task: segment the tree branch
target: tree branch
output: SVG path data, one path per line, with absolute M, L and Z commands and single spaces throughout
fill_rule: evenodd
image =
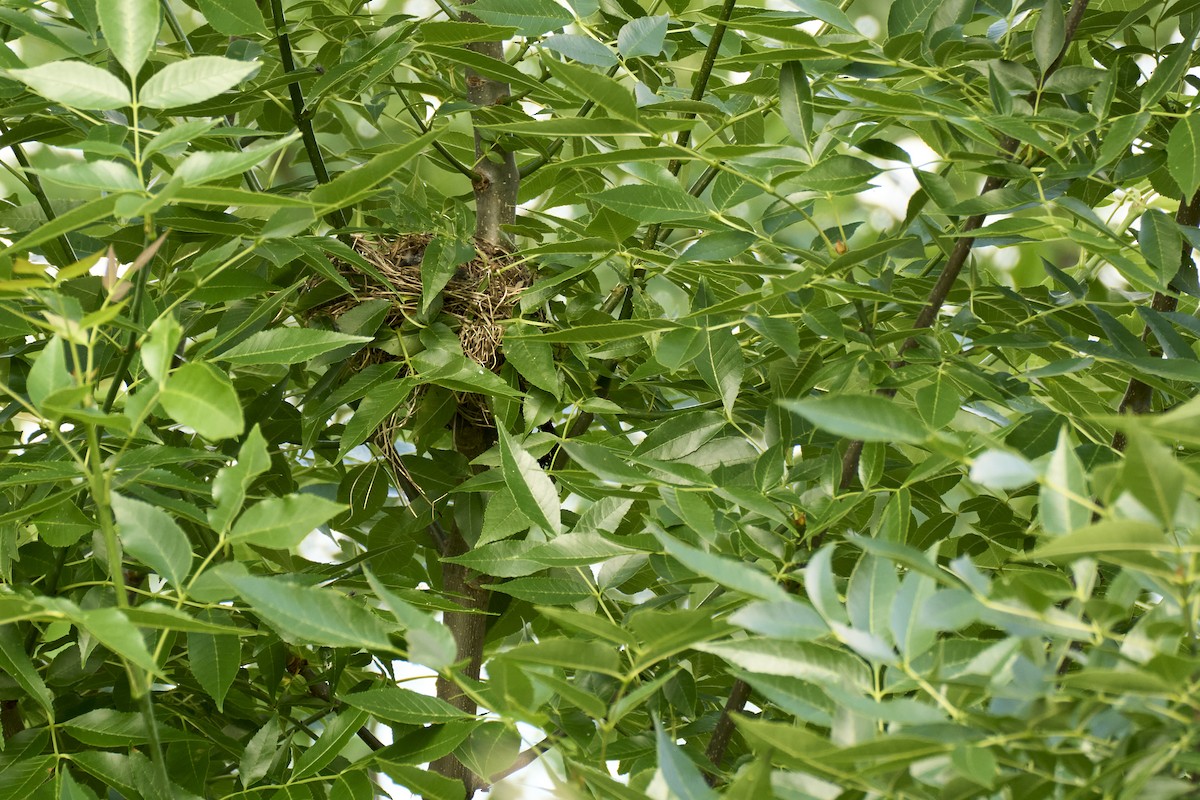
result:
M 1136 377 L 1131 377 L 1118 407 L 1118 412 L 1124 414 L 1145 414 L 1151 410 L 1153 395 L 1152 387 Z M 1180 201 L 1175 220 L 1181 226 L 1195 227 L 1200 226 L 1200 191 L 1189 200 L 1185 198 Z M 1178 306 L 1177 290 L 1172 282 L 1168 288 L 1171 293 L 1155 292 L 1151 304 L 1151 310 L 1162 313 L 1174 312 Z M 1192 266 L 1192 245 L 1186 239 L 1182 245 L 1179 270 L 1183 270 Z M 1125 433 L 1119 430 L 1113 436 L 1111 447 L 1119 452 L 1124 451 L 1127 444 Z M 1149 344 L 1152 339 L 1152 331 L 1148 325 L 1142 333 L 1142 341 Z M 1150 349 L 1151 357 L 1161 357 L 1161 348 L 1153 345 Z
M 706 752 L 706 756 L 712 765 L 713 771 L 706 773 L 706 781 L 713 787 L 720 781 L 717 773 L 721 768 L 727 748 L 734 730 L 733 714 L 742 712 L 750 695 L 750 685 L 738 678 L 734 683 L 729 696 L 711 736 Z
M 937 317 L 969 256 L 975 240 L 974 236 L 959 236 L 914 325 L 915 330 L 929 329 Z M 1074 0 L 1065 20 L 1064 43 L 1058 55 L 1042 76 L 1042 82 L 1058 69 L 1071 45 L 1073 37 L 1091 0 Z M 839 488 L 843 491 L 848 490 L 853 483 L 862 450 L 862 442 L 851 442 L 843 457 Z M 890 369 L 895 370 L 907 365 L 903 355 L 920 344 L 915 334 L 905 339 L 898 351 L 898 358 L 889 363 Z M 981 196 L 1004 187 L 1008 182 L 1006 178 L 992 176 L 987 178 L 981 191 Z M 965 221 L 960 232 L 966 234 L 983 226 L 987 213 L 972 216 Z M 1014 138 L 1005 136 L 1001 141 L 1001 149 L 1010 157 L 1015 154 L 1020 143 Z M 878 391 L 882 396 L 893 397 L 896 389 L 885 388 Z
M 293 120 L 300 133 L 311 166 L 318 183 L 325 184 L 331 180 L 322 155 L 300 85 L 298 80 L 293 80 L 288 86 L 293 112 Z M 282 0 L 271 0 L 271 6 L 281 62 L 285 74 L 289 75 L 297 72 L 289 37 L 286 31 L 286 20 L 282 6 Z M 345 228 L 349 221 L 344 209 L 339 209 L 329 214 L 328 221 L 337 228 Z

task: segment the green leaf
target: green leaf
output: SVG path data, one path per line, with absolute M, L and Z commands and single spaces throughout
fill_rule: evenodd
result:
M 1160 520 L 1169 529 L 1173 528 L 1177 508 L 1183 497 L 1186 479 L 1184 469 L 1176 460 L 1170 450 L 1138 431 L 1129 431 L 1121 482 L 1128 492 Z
M 508 0 L 477 0 L 471 4 L 470 13 L 489 24 L 516 28 L 520 35 L 528 37 L 539 36 L 550 31 L 560 29 L 573 22 L 573 15 L 560 5 L 550 0 L 522 0 L 515 2 Z
M 957 414 L 961 403 L 961 398 L 952 381 L 940 373 L 933 383 L 923 387 L 914 394 L 918 412 L 927 425 L 933 428 L 941 428 L 949 425 Z
M 37 169 L 36 173 L 47 181 L 66 186 L 107 191 L 118 190 L 139 191 L 143 188 L 141 182 L 128 165 L 117 161 L 96 161 L 92 162 L 76 162 L 52 168 Z
M 618 63 L 617 58 L 610 48 L 590 37 L 577 34 L 558 34 L 544 39 L 541 43 L 542 47 L 572 59 L 580 63 L 603 67 L 611 67 Z M 428 22 L 422 30 L 427 30 L 429 26 Z
M 723 586 L 763 600 L 779 602 L 788 601 L 789 594 L 765 573 L 734 560 L 700 550 L 684 544 L 661 532 L 655 531 L 656 536 L 668 554 L 692 571 L 711 579 Z
M 1062 51 L 1065 40 L 1065 20 L 1061 0 L 1046 0 L 1036 22 L 1032 38 L 1032 43 L 1035 59 L 1041 72 L 1044 74 Z
M 738 398 L 745 370 L 745 366 L 741 348 L 735 335 L 727 328 L 706 328 L 701 333 L 704 349 L 694 362 L 698 372 L 708 386 L 714 390 L 721 399 L 727 415 L 732 415 L 734 406 Z
M 709 787 L 698 767 L 692 761 L 667 734 L 659 721 L 655 719 L 655 737 L 658 766 L 664 782 L 672 797 L 677 800 L 712 800 L 717 797 L 713 789 Z
M 926 441 L 930 434 L 918 417 L 892 400 L 872 395 L 828 394 L 820 397 L 797 400 L 781 400 L 780 404 L 803 417 L 817 427 L 837 435 L 865 441 L 920 443 Z
M 856 190 L 861 190 L 868 181 L 878 175 L 881 171 L 865 160 L 850 156 L 836 155 L 820 162 L 799 176 L 796 181 L 799 186 L 808 190 L 829 193 L 839 193 Z
M 165 511 L 140 501 L 117 494 L 112 494 L 111 502 L 123 549 L 151 568 L 177 589 L 181 589 L 190 569 L 193 557 L 190 540 L 179 526 Z
M 1178 224 L 1165 213 L 1156 209 L 1149 209 L 1141 216 L 1138 239 L 1142 254 L 1153 269 L 1158 279 L 1160 287 L 1164 289 L 1180 269 L 1183 240 Z
M 571 605 L 595 596 L 588 584 L 577 579 L 533 577 L 509 580 L 496 585 L 494 590 L 531 603 L 548 606 Z
M 130 76 L 136 76 L 154 48 L 160 24 L 159 7 L 157 0 L 99 0 L 96 5 L 100 28 L 113 55 Z
M 464 241 L 435 235 L 426 246 L 421 260 L 421 312 L 425 315 L 455 274 L 459 266 L 469 261 L 476 256 L 475 247 Z
M 1019 455 L 1000 450 L 988 450 L 976 458 L 971 467 L 970 479 L 975 482 L 990 489 L 1003 491 L 1021 488 L 1037 480 L 1038 474 L 1037 469 L 1026 459 Z
M 347 695 L 341 698 L 347 705 L 367 712 L 379 720 L 406 725 L 421 725 L 471 719 L 472 715 L 466 714 L 443 700 L 398 687 L 390 687 L 370 690 Z
M 933 14 L 942 4 L 942 0 L 898 0 L 890 5 L 887 22 L 888 36 L 895 37 L 910 33 L 923 32 Z
M 836 4 L 822 0 L 789 0 L 791 6 L 795 7 L 806 16 L 820 20 L 846 33 L 857 34 L 858 32 L 849 18 Z
M 54 696 L 48 688 L 27 653 L 16 625 L 0 625 L 0 668 L 6 676 L 12 678 L 23 691 L 43 708 L 50 719 L 54 719 Z
M 361 345 L 372 340 L 370 336 L 356 336 L 343 333 L 312 328 L 299 328 L 286 327 L 270 329 L 254 334 L 230 349 L 214 357 L 240 366 L 270 364 L 288 365 L 303 362 L 332 351 L 356 345 L 355 350 L 360 349 Z
M 109 607 L 75 613 L 71 615 L 72 622 L 89 633 L 108 649 L 123 659 L 149 673 L 158 674 L 159 670 L 155 661 L 148 650 L 141 633 L 120 610 L 114 607 Z
M 435 670 L 441 670 L 453 664 L 457 657 L 457 647 L 450 629 L 441 622 L 412 606 L 382 584 L 369 569 L 364 568 L 364 572 L 371 587 L 383 606 L 390 611 L 405 629 L 407 659 Z
M 754 637 L 730 641 L 696 643 L 695 649 L 717 656 L 749 672 L 798 678 L 819 684 L 826 683 L 837 686 L 857 687 L 864 690 L 871 685 L 870 671 L 865 662 L 847 651 L 811 642 L 793 642 Z
M 131 102 L 128 88 L 117 78 L 110 73 L 92 65 L 76 61 L 57 61 L 26 69 L 8 69 L 6 75 L 27 85 L 32 91 L 49 100 L 67 106 L 91 110 L 110 110 L 129 106 Z
M 296 760 L 291 779 L 298 781 L 317 773 L 337 757 L 368 719 L 369 715 L 365 710 L 348 709 L 343 711 L 324 727 L 317 741 L 303 750 L 300 756 Z
M 1057 445 L 1050 459 L 1039 496 L 1039 517 L 1045 532 L 1052 535 L 1065 535 L 1087 524 L 1091 518 L 1091 510 L 1085 472 L 1070 442 L 1066 427 L 1060 430 Z
M 241 664 L 241 638 L 237 635 L 188 632 L 187 640 L 188 666 L 198 683 L 214 701 L 219 711 L 223 709 L 223 702 L 239 671 Z M 219 612 L 210 610 L 201 613 L 210 619 Z
M 227 579 L 243 598 L 284 640 L 293 643 L 388 652 L 393 649 L 389 639 L 390 627 L 379 617 L 360 604 L 333 590 L 295 585 L 280 577 L 260 577 L 245 575 Z
M 188 156 L 175 170 L 174 178 L 186 185 L 191 185 L 214 181 L 242 173 L 250 169 L 287 146 L 299 137 L 299 133 L 294 133 L 268 144 L 249 148 L 242 151 L 207 152 L 195 152 Z
M 110 708 L 98 708 L 61 723 L 62 728 L 68 731 L 72 737 L 83 743 L 92 747 L 126 747 L 148 743 L 152 738 L 143 716 L 138 713 L 117 711 Z M 157 727 L 159 736 L 164 740 L 179 738 L 179 733 L 165 726 L 160 722 Z
M 813 131 L 813 116 L 811 88 L 802 63 L 798 61 L 791 61 L 784 64 L 780 71 L 780 112 L 786 127 L 794 139 L 803 144 L 810 142 Z
M 142 105 L 151 108 L 165 109 L 202 102 L 210 99 L 235 86 L 260 67 L 258 63 L 241 61 L 214 56 L 197 56 L 167 65 L 150 78 L 138 93 L 138 102 Z
M 198 0 L 199 9 L 213 29 L 228 36 L 247 36 L 255 34 L 267 34 L 262 14 L 259 10 L 254 0 Z
M 1159 62 L 1155 70 L 1148 80 L 1141 86 L 1140 106 L 1143 111 L 1154 106 L 1169 92 L 1175 89 L 1189 68 L 1197 33 L 1200 28 L 1200 18 L 1190 17 L 1186 30 L 1181 27 L 1182 41 L 1172 45 L 1172 51 L 1166 58 Z
M 813 606 L 827 623 L 848 624 L 850 619 L 835 586 L 832 559 L 836 546 L 828 543 L 812 556 L 805 567 L 805 590 Z
M 1027 557 L 1032 560 L 1069 561 L 1079 558 L 1118 558 L 1125 553 L 1143 553 L 1170 552 L 1178 548 L 1178 544 L 1166 536 L 1158 524 L 1134 520 L 1123 519 L 1102 521 L 1056 538 L 1030 552 Z
M 184 332 L 172 312 L 167 312 L 153 322 L 139 352 L 143 366 L 150 377 L 161 386 L 165 383 L 179 343 Z
M 592 101 L 615 117 L 632 121 L 636 121 L 638 117 L 637 107 L 632 92 L 617 81 L 599 72 L 563 62 L 549 61 L 548 65 L 552 75 L 578 96 Z
M 28 374 L 26 387 L 31 401 L 37 406 L 42 406 L 47 398 L 54 393 L 75 386 L 75 381 L 68 368 L 66 358 L 66 343 L 56 335 L 49 339 L 38 356 Z
M 316 528 L 346 510 L 345 506 L 312 494 L 304 493 L 268 498 L 248 508 L 235 523 L 229 537 L 230 542 L 242 542 L 258 546 L 279 549 L 290 549 L 295 547 Z
M 111 214 L 122 195 L 117 192 L 86 203 L 58 216 L 52 221 L 41 225 L 33 231 L 0 251 L 0 254 L 18 252 L 41 245 L 67 233 L 72 232 L 104 218 Z
M 677 186 L 641 185 L 625 185 L 587 196 L 592 200 L 614 211 L 645 223 L 660 223 L 701 219 L 709 215 L 710 211 L 705 203 Z
M 486 506 L 482 528 L 476 546 L 481 546 L 506 539 L 529 528 L 532 523 L 526 515 L 520 511 L 512 494 L 505 485 L 500 491 L 493 493 Z
M 338 176 L 329 183 L 319 186 L 310 193 L 310 199 L 317 207 L 317 216 L 323 216 L 341 208 L 351 205 L 374 194 L 380 184 L 389 179 L 399 170 L 407 166 L 413 166 L 416 158 L 441 131 L 431 131 L 412 141 L 381 153 L 363 164 Z
M 656 56 L 662 52 L 669 22 L 669 15 L 641 17 L 624 24 L 618 32 L 617 43 L 620 54 L 627 59 L 643 56 Z
M 558 535 L 561 531 L 561 518 L 560 502 L 557 488 L 538 463 L 503 427 L 498 425 L 496 429 L 501 453 L 501 463 L 505 484 L 512 494 L 517 506 L 529 519 L 549 533 Z
M 245 427 L 241 404 L 229 378 L 207 363 L 193 362 L 184 365 L 169 375 L 159 400 L 169 416 L 177 422 L 191 428 L 205 438 L 216 440 L 240 435 Z
M 342 458 L 354 448 L 366 441 L 393 412 L 405 402 L 417 384 L 410 378 L 395 380 L 372 388 L 362 399 L 352 418 L 346 424 L 339 443 L 338 458 Z
M 521 376 L 531 384 L 557 397 L 561 396 L 563 388 L 557 373 L 552 346 L 546 341 L 528 337 L 535 330 L 527 323 L 518 322 L 506 329 L 503 342 L 504 359 L 513 366 Z
M 1167 153 L 1167 169 L 1185 197 L 1191 197 L 1200 187 L 1200 115 L 1190 114 L 1176 122 L 1172 128 L 1168 142 Z
M 251 786 L 267 774 L 278 750 L 279 726 L 278 719 L 274 716 L 259 729 L 249 741 L 244 749 L 239 762 L 239 779 L 245 788 Z
M 268 470 L 270 463 L 266 442 L 262 435 L 259 424 L 255 424 L 241 445 L 236 464 L 221 467 L 212 483 L 212 494 L 215 507 L 208 512 L 208 522 L 217 533 L 226 531 L 230 523 L 243 506 L 247 491 L 254 479 Z

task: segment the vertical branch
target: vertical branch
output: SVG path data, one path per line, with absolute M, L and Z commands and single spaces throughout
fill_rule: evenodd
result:
M 924 330 L 932 327 L 971 252 L 976 238 L 970 236 L 959 236 L 950 254 L 914 324 L 914 330 Z M 1073 0 L 1065 19 L 1063 44 L 1058 54 L 1042 75 L 1043 82 L 1058 69 L 1071 45 L 1075 33 L 1091 0 Z M 843 455 L 839 489 L 845 491 L 853 484 L 862 450 L 862 441 L 853 441 Z M 888 365 L 893 371 L 906 365 L 904 354 L 918 346 L 919 340 L 915 334 L 906 338 L 898 350 L 898 358 Z M 961 233 L 969 233 L 981 227 L 986 219 L 986 213 L 968 217 L 961 229 Z M 985 181 L 980 195 L 1005 187 L 1008 179 L 992 176 Z M 1005 136 L 1001 141 L 1001 149 L 1009 158 L 1015 154 L 1020 143 L 1015 138 Z M 895 396 L 895 389 L 883 389 L 878 393 L 888 397 Z
M 293 80 L 288 86 L 292 106 L 294 123 L 301 136 L 308 159 L 318 183 L 324 184 L 331 180 L 317 141 L 310 114 L 298 80 Z M 286 21 L 281 0 L 271 0 L 271 7 L 281 63 L 285 74 L 292 75 L 296 70 L 289 34 L 286 31 Z M 337 228 L 345 228 L 349 221 L 343 208 L 330 213 L 328 221 Z
M 1153 391 L 1150 386 L 1136 377 L 1131 377 L 1118 407 L 1119 413 L 1144 414 L 1151 410 Z M 1189 200 L 1185 198 L 1181 200 L 1175 219 L 1178 225 L 1192 227 L 1200 226 L 1200 191 Z M 1157 291 L 1152 298 L 1151 307 L 1155 312 L 1166 313 L 1175 311 L 1179 305 L 1177 295 Z M 1182 246 L 1180 260 L 1180 271 L 1192 267 L 1192 245 L 1186 239 Z M 1111 446 L 1118 451 L 1123 451 L 1127 444 L 1126 435 L 1121 431 L 1117 431 L 1114 435 Z M 1142 336 L 1142 341 L 1149 344 L 1153 335 L 1148 325 Z M 1161 357 L 1161 348 L 1152 345 L 1150 352 L 1152 357 Z M 1168 290 L 1177 291 L 1172 284 Z
M 515 212 L 520 176 L 514 153 L 501 146 L 496 140 L 485 138 L 479 127 L 482 121 L 480 113 L 473 113 L 475 150 L 477 160 L 474 169 L 478 174 L 473 183 L 476 206 L 476 238 L 493 245 L 505 244 L 507 238 L 501 227 L 515 222 Z M 487 78 L 467 69 L 466 74 L 467 98 L 469 102 L 480 108 L 503 103 L 509 98 L 509 84 Z M 503 42 L 496 41 L 467 44 L 468 49 L 499 61 L 504 61 Z M 464 15 L 464 19 L 475 20 L 469 15 Z

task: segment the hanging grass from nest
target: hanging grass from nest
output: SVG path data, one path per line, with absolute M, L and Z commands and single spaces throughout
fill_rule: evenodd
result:
M 496 369 L 501 362 L 500 347 L 503 329 L 499 322 L 510 317 L 522 291 L 532 282 L 528 269 L 502 248 L 477 240 L 473 244 L 476 256 L 459 267 L 442 291 L 442 312 L 457 324 L 459 338 L 465 355 L 488 369 Z M 352 244 L 355 251 L 387 280 L 387 286 L 352 264 L 339 260 L 337 267 L 355 289 L 359 299 L 343 298 L 325 307 L 335 318 L 365 299 L 383 299 L 392 304 L 385 323 L 398 328 L 406 318 L 415 317 L 420 307 L 422 290 L 421 265 L 426 249 L 433 237 L 427 234 L 410 234 L 396 237 L 369 237 L 356 234 Z

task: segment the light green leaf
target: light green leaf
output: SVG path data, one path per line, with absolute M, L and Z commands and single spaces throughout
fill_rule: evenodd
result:
M 183 331 L 172 312 L 166 312 L 153 322 L 139 352 L 143 366 L 150 377 L 161 386 L 165 383 L 178 345 L 182 337 Z
M 549 61 L 548 65 L 552 74 L 577 96 L 592 101 L 615 117 L 636 122 L 638 116 L 637 108 L 632 91 L 603 73 L 563 62 Z
M 1138 240 L 1143 255 L 1156 274 L 1160 287 L 1164 289 L 1180 269 L 1183 240 L 1178 224 L 1165 213 L 1156 209 L 1149 209 L 1141 215 Z
M 380 582 L 369 569 L 363 568 L 368 582 L 382 605 L 392 613 L 400 624 L 404 626 L 407 659 L 435 670 L 441 670 L 453 664 L 457 657 L 457 646 L 449 627 L 406 602 Z
M 673 800 L 712 800 L 717 797 L 713 789 L 709 787 L 698 767 L 694 763 L 667 734 L 659 721 L 655 718 L 654 723 L 655 730 L 656 752 L 659 771 Z
M 922 443 L 930 434 L 918 417 L 892 400 L 872 395 L 828 394 L 820 397 L 781 401 L 781 405 L 803 417 L 817 427 L 837 435 L 865 441 Z
M 1052 535 L 1065 535 L 1089 523 L 1091 513 L 1085 473 L 1071 443 L 1065 426 L 1060 431 L 1056 448 L 1050 459 L 1039 497 L 1039 515 L 1044 531 Z
M 69 346 L 56 334 L 48 340 L 29 371 L 26 384 L 30 400 L 37 406 L 41 406 L 47 397 L 58 391 L 74 386 L 75 382 L 67 366 L 65 347 Z
M 529 324 L 518 322 L 506 329 L 503 344 L 504 359 L 513 366 L 521 376 L 531 384 L 557 397 L 561 396 L 562 386 L 558 376 L 553 354 L 553 349 L 549 342 L 528 337 L 534 330 Z
M 266 621 L 286 642 L 389 652 L 393 649 L 389 639 L 390 626 L 364 606 L 333 590 L 295 585 L 280 577 L 261 577 L 245 575 L 227 578 L 229 582 L 261 618 Z
M 657 530 L 655 534 L 667 553 L 690 570 L 706 577 L 725 587 L 741 592 L 746 595 L 768 601 L 785 602 L 789 599 L 789 594 L 765 573 L 737 561 L 689 546 Z
M 96 4 L 100 27 L 112 54 L 130 76 L 136 76 L 154 48 L 160 26 L 159 3 L 155 0 L 99 0 Z
M 239 762 L 239 779 L 244 787 L 249 787 L 266 775 L 270 768 L 278 748 L 279 724 L 277 718 L 273 717 L 257 731 L 247 744 Z
M 1135 520 L 1122 519 L 1102 521 L 1056 538 L 1030 552 L 1027 557 L 1032 560 L 1069 561 L 1079 558 L 1119 557 L 1123 553 L 1142 553 L 1171 552 L 1178 547 L 1177 543 L 1166 536 L 1159 525 Z
M 837 193 L 861 190 L 869 181 L 880 173 L 879 169 L 863 159 L 842 155 L 835 155 L 820 162 L 796 178 L 797 184 L 803 188 L 813 191 L 828 193 Z
M 847 15 L 836 4 L 822 0 L 789 0 L 790 4 L 798 9 L 805 15 L 822 21 L 846 33 L 857 34 L 857 30 Z
M 318 208 L 316 213 L 320 216 L 353 204 L 374 194 L 380 184 L 389 179 L 399 170 L 407 166 L 413 166 L 417 156 L 441 131 L 432 131 L 412 141 L 380 154 L 363 164 L 338 176 L 329 183 L 318 187 L 310 193 L 310 199 Z
M 292 774 L 292 781 L 301 780 L 317 773 L 334 760 L 369 718 L 368 712 L 358 709 L 346 709 L 336 716 L 333 721 L 326 724 L 316 742 L 304 749 L 296 761 Z
M 662 52 L 669 21 L 668 15 L 635 18 L 621 27 L 618 33 L 618 49 L 622 56 L 627 59 L 643 56 L 656 56 Z
M 1038 473 L 1035 467 L 1023 456 L 1000 450 L 988 450 L 976 458 L 972 465 L 970 475 L 971 480 L 990 489 L 1005 491 L 1022 487 L 1036 481 Z
M 368 690 L 348 695 L 341 698 L 347 705 L 367 712 L 379 720 L 406 725 L 421 725 L 471 719 L 472 717 L 440 699 L 397 687 Z
M 574 60 L 580 63 L 603 67 L 610 67 L 618 63 L 617 58 L 610 48 L 590 37 L 577 34 L 558 34 L 542 40 L 541 46 Z
M 162 109 L 197 103 L 210 99 L 235 86 L 259 68 L 257 63 L 240 61 L 214 56 L 196 56 L 168 65 L 151 77 L 138 93 L 138 102 L 146 107 Z
M 354 414 L 346 424 L 339 444 L 338 457 L 342 458 L 354 448 L 366 441 L 379 427 L 409 396 L 417 384 L 413 379 L 404 378 L 397 381 L 391 381 L 373 388 L 364 396 Z
M 180 589 L 189 572 L 193 556 L 190 541 L 179 525 L 164 511 L 141 501 L 113 493 L 111 502 L 123 549 L 149 566 L 173 586 Z
M 887 27 L 889 36 L 894 37 L 910 33 L 923 32 L 932 16 L 941 4 L 943 0 L 897 0 L 890 5 L 888 14 Z
M 45 711 L 50 719 L 54 719 L 54 696 L 49 690 L 26 651 L 25 646 L 15 625 L 0 625 L 0 668 L 6 676 L 11 677 L 24 692 L 36 701 Z
M 114 607 L 108 607 L 88 611 L 76 612 L 71 615 L 72 622 L 92 635 L 97 640 L 116 655 L 150 673 L 159 674 L 157 665 L 147 648 L 141 633 L 119 609 Z
M 496 430 L 499 440 L 502 468 L 505 484 L 509 489 L 518 507 L 529 519 L 549 533 L 556 534 L 561 532 L 561 518 L 560 502 L 557 488 L 538 463 L 502 426 L 498 425 Z
M 789 61 L 780 69 L 780 112 L 787 129 L 798 142 L 807 143 L 811 140 L 813 129 L 813 118 L 811 89 L 802 63 L 798 61 Z
M 215 358 L 237 365 L 279 364 L 286 365 L 299 363 L 338 349 L 356 345 L 360 346 L 373 339 L 368 336 L 356 336 L 343 333 L 312 328 L 287 328 L 271 328 L 254 334 L 230 349 L 219 354 Z
M 1191 197 L 1200 187 L 1200 114 L 1190 114 L 1176 122 L 1172 128 L 1168 142 L 1167 153 L 1167 169 L 1185 197 Z
M 35 173 L 50 182 L 66 186 L 109 191 L 117 190 L 138 191 L 142 189 L 142 184 L 129 166 L 119 161 L 105 160 L 107 161 L 75 162 L 52 168 L 37 169 Z
M 941 428 L 950 424 L 958 412 L 961 401 L 959 394 L 952 381 L 940 373 L 932 383 L 920 389 L 914 394 L 918 413 L 930 428 Z
M 268 498 L 248 508 L 235 523 L 229 537 L 231 542 L 242 542 L 258 546 L 279 549 L 289 549 L 295 547 L 312 531 L 345 510 L 345 506 L 312 494 L 304 493 Z
M 578 579 L 532 577 L 513 579 L 496 585 L 494 590 L 531 603 L 548 606 L 571 605 L 595 596 L 588 584 Z
M 704 349 L 694 362 L 698 372 L 708 386 L 714 390 L 721 399 L 727 415 L 731 415 L 739 394 L 745 370 L 744 358 L 736 336 L 727 328 L 705 328 L 700 335 L 704 343 Z
M 207 363 L 193 362 L 183 365 L 170 375 L 160 396 L 160 401 L 169 416 L 177 422 L 191 428 L 205 438 L 216 440 L 240 435 L 245 427 L 241 404 L 229 378 Z
M 259 425 L 255 424 L 241 446 L 236 463 L 219 469 L 212 485 L 212 493 L 215 507 L 208 512 L 208 521 L 215 531 L 223 532 L 243 506 L 247 490 L 255 478 L 268 470 L 270 463 L 266 442 L 262 435 Z
M 1061 0 L 1046 0 L 1039 15 L 1033 31 L 1032 42 L 1035 59 L 1041 72 L 1044 74 L 1062 50 L 1065 40 L 1065 21 Z
M 262 14 L 259 10 L 254 0 L 198 0 L 199 9 L 213 29 L 228 36 L 246 36 L 267 33 Z
M 706 204 L 677 186 L 641 185 L 628 185 L 616 187 L 590 196 L 589 198 L 614 211 L 645 223 L 656 223 L 693 220 L 706 217 L 710 212 Z
M 464 241 L 435 235 L 427 244 L 422 257 L 421 266 L 421 313 L 426 314 L 441 292 L 454 276 L 459 266 L 476 257 L 475 247 Z
M 1140 106 L 1143 111 L 1154 106 L 1169 92 L 1177 89 L 1179 83 L 1189 68 L 1194 49 L 1197 33 L 1200 28 L 1200 19 L 1189 17 L 1186 27 L 1181 26 L 1182 42 L 1171 45 L 1172 50 L 1166 58 L 1160 61 L 1148 80 L 1141 86 Z
M 299 137 L 299 133 L 294 133 L 265 145 L 247 148 L 243 151 L 195 152 L 188 156 L 175 171 L 174 178 L 187 185 L 191 185 L 214 181 L 242 173 L 284 148 Z
M 506 486 L 491 495 L 485 510 L 483 524 L 476 546 L 481 546 L 506 539 L 530 527 L 531 521 L 517 506 L 512 494 Z
M 1150 511 L 1169 529 L 1173 527 L 1176 511 L 1183 497 L 1186 478 L 1183 467 L 1178 463 L 1170 450 L 1138 431 L 1129 431 L 1121 483 L 1131 495 Z
M 223 707 L 223 702 L 241 666 L 241 639 L 238 635 L 189 632 L 187 636 L 188 666 L 198 683 L 213 700 L 220 711 Z M 208 619 L 219 612 L 208 610 L 201 614 Z
M 812 556 L 805 567 L 805 589 L 813 606 L 827 623 L 848 624 L 850 619 L 837 591 L 832 564 L 832 556 L 837 546 L 828 543 Z
M 50 101 L 77 108 L 93 110 L 110 110 L 129 106 L 131 101 L 128 88 L 111 73 L 86 63 L 74 61 L 57 61 L 26 69 L 8 69 L 7 75 L 27 85 L 31 90 Z
M 871 685 L 871 674 L 865 662 L 847 651 L 811 642 L 791 642 L 757 637 L 729 641 L 696 643 L 694 648 L 717 656 L 749 672 L 798 678 L 819 684 L 844 685 L 865 690 Z
M 553 0 L 522 0 L 515 2 L 508 0 L 477 0 L 471 4 L 470 13 L 489 24 L 516 28 L 518 33 L 527 37 L 532 37 L 563 28 L 574 20 L 572 14 Z

